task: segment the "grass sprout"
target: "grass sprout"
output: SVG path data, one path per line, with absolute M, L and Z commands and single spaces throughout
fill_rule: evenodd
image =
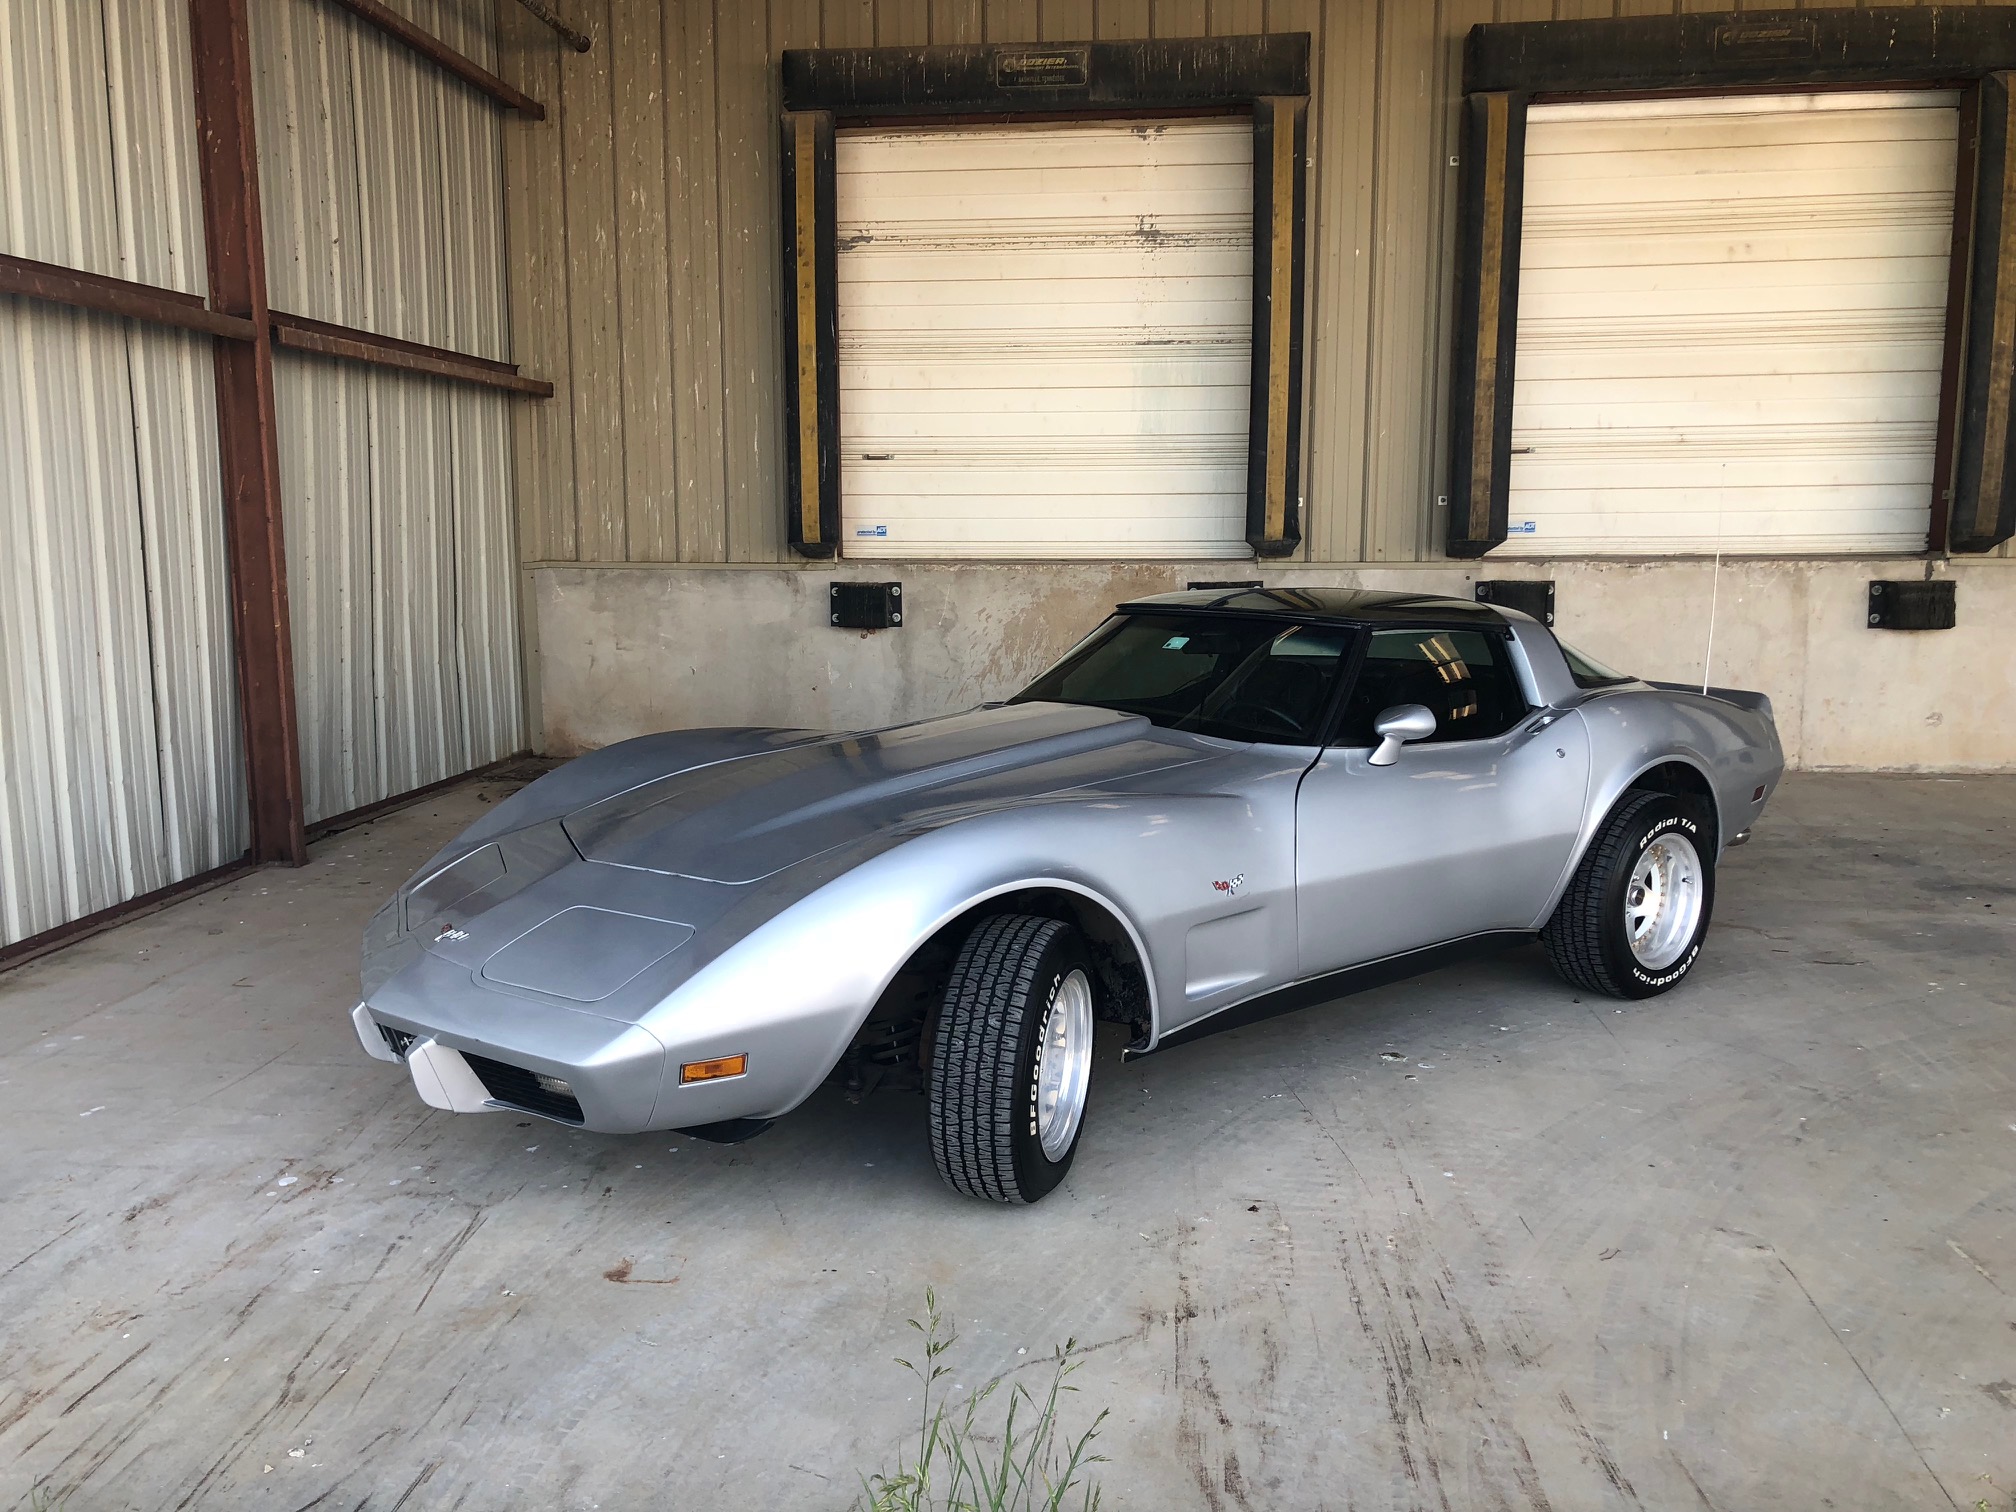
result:
M 1059 1414 L 1077 1368 L 1075 1338 L 1055 1350 L 1050 1383 L 1040 1399 L 1018 1382 L 997 1398 L 1002 1379 L 991 1381 L 955 1410 L 940 1382 L 953 1371 L 942 1359 L 958 1340 L 947 1328 L 934 1290 L 926 1290 L 925 1319 L 908 1321 L 922 1337 L 921 1359 L 896 1359 L 922 1386 L 922 1404 L 916 1441 L 893 1470 L 864 1477 L 856 1512 L 1097 1512 L 1100 1490 L 1089 1478 L 1090 1467 L 1105 1461 L 1090 1449 L 1108 1414 L 1103 1409 L 1075 1439 L 1064 1433 Z

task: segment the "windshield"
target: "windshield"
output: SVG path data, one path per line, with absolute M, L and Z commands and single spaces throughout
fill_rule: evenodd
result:
M 1010 702 L 1045 701 L 1096 706 L 1145 716 L 1158 725 L 1231 740 L 1316 745 L 1353 630 L 1335 626 L 1283 625 L 1280 621 L 1175 612 L 1117 615 Z

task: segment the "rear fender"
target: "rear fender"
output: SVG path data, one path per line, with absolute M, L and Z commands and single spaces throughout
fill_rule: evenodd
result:
M 1637 766 L 1606 777 L 1599 783 L 1592 780 L 1588 805 L 1570 857 L 1536 923 L 1543 924 L 1550 918 L 1589 848 L 1616 805 L 1640 778 L 1657 767 L 1673 763 L 1685 764 L 1700 774 L 1713 793 L 1715 789 L 1713 780 L 1703 763 L 1696 755 L 1673 753 L 1640 762 Z M 1719 857 L 1724 829 L 1718 803 L 1714 804 Z
M 1731 836 L 1751 825 L 1782 775 L 1783 761 L 1767 700 L 1760 693 L 1761 710 L 1691 689 L 1616 692 L 1589 699 L 1576 709 L 1590 733 L 1592 778 L 1587 807 L 1571 858 L 1541 918 L 1549 917 L 1595 836 L 1621 797 L 1653 769 L 1672 762 L 1687 766 L 1701 776 L 1711 796 L 1717 833 L 1717 860 Z

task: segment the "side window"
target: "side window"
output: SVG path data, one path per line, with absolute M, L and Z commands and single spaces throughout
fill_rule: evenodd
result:
M 1377 743 L 1372 727 L 1380 712 L 1399 704 L 1422 704 L 1434 712 L 1438 728 L 1428 743 L 1482 739 L 1506 733 L 1528 709 L 1503 638 L 1472 629 L 1410 629 L 1372 632 L 1356 683 L 1345 707 L 1337 745 L 1368 747 Z

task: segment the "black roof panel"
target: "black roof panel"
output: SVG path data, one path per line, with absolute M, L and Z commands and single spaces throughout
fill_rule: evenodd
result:
M 1299 620 L 1326 620 L 1357 625 L 1418 624 L 1425 620 L 1499 626 L 1508 622 L 1497 606 L 1430 594 L 1326 587 L 1282 587 L 1196 590 L 1170 593 L 1129 601 L 1118 606 L 1122 612 L 1173 610 L 1268 616 Z

